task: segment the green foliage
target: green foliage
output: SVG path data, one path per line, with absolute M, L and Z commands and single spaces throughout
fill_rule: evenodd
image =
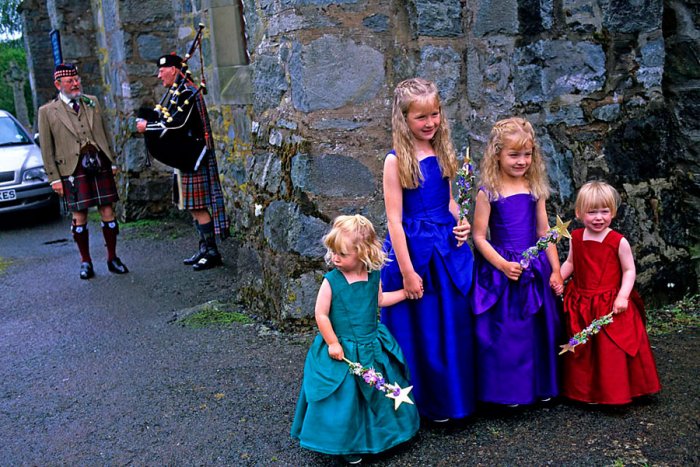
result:
M 685 297 L 677 302 L 658 309 L 651 309 L 647 310 L 647 316 L 648 320 L 647 327 L 649 334 L 654 335 L 658 335 L 673 332 L 680 332 L 688 328 L 696 328 L 700 327 L 700 294 Z
M 26 53 L 20 38 L 15 40 L 0 42 L 0 77 L 4 77 L 8 76 L 10 65 L 13 62 L 17 65 L 25 76 L 28 76 L 26 57 Z M 7 81 L 3 80 L 0 86 L 0 109 L 8 111 L 16 116 L 16 112 L 12 88 Z M 24 86 L 24 94 L 29 114 L 30 123 L 33 120 L 34 111 L 32 103 L 32 98 L 29 80 L 27 77 Z M 0 0 L 1 3 L 5 0 Z
M 21 18 L 17 9 L 21 1 L 22 0 L 0 0 L 0 34 L 5 34 L 9 35 L 21 33 L 21 27 L 22 25 Z

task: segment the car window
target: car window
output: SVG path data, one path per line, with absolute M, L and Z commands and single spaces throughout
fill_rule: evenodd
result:
M 0 117 L 0 146 L 19 145 L 30 144 L 31 141 L 26 133 L 12 118 L 6 117 Z

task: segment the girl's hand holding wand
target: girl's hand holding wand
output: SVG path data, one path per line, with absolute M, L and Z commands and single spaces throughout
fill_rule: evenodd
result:
M 336 342 L 337 343 L 329 344 L 328 348 L 329 356 L 334 359 L 337 360 L 341 360 L 341 362 L 344 358 L 344 352 L 342 347 L 340 343 Z

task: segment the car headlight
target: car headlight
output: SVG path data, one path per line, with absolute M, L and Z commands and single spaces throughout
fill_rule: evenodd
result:
M 43 167 L 39 167 L 31 169 L 25 171 L 22 178 L 23 181 L 32 182 L 48 182 L 48 177 Z

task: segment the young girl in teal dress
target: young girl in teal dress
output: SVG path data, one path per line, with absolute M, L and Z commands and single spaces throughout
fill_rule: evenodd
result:
M 408 371 L 401 349 L 386 327 L 378 323 L 377 314 L 378 306 L 389 306 L 405 299 L 404 289 L 383 293 L 379 278 L 379 270 L 387 259 L 372 225 L 363 215 L 339 216 L 323 240 L 327 250 L 326 261 L 336 268 L 325 275 L 316 300 L 315 316 L 320 334 L 316 336 L 306 357 L 302 386 L 291 431 L 292 438 L 299 440 L 302 447 L 327 454 L 344 456 L 349 463 L 359 462 L 360 455 L 379 453 L 408 440 L 415 435 L 419 427 L 419 415 L 414 405 L 404 403 L 395 409 L 394 401 L 359 377 L 350 373 L 345 359 L 370 367 L 381 373 L 387 382 L 405 388 L 410 385 Z

